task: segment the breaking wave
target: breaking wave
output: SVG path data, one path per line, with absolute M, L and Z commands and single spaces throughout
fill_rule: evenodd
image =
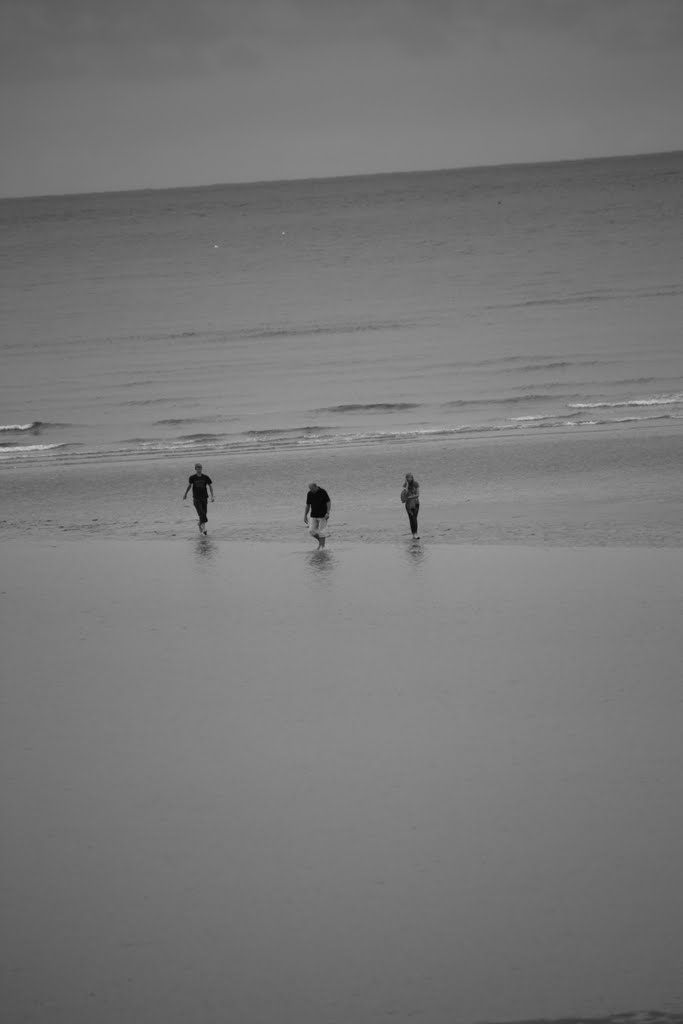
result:
M 35 452 L 43 452 L 70 447 L 67 443 L 55 443 L 53 444 L 34 444 L 30 445 L 12 444 L 6 444 L 0 445 L 0 455 L 12 455 Z
M 683 393 L 676 393 L 678 394 L 656 396 L 645 398 L 627 399 L 615 401 L 579 402 L 567 403 L 567 408 L 582 409 L 621 408 L 675 405 L 683 403 Z
M 556 396 L 546 393 L 530 394 L 523 394 L 498 398 L 487 398 L 457 399 L 443 403 L 442 408 L 454 409 L 470 407 L 495 406 L 500 406 L 526 404 L 542 401 L 552 401 L 556 400 Z
M 221 415 L 170 418 L 156 420 L 153 425 L 158 426 L 181 426 L 185 424 L 219 422 L 226 422 L 237 419 L 239 417 L 228 415 L 219 414 Z
M 419 403 L 407 402 L 381 402 L 379 403 L 351 403 L 338 405 L 316 410 L 318 412 L 346 413 L 361 412 L 388 412 L 405 411 L 415 409 L 419 407 Z
M 54 443 L 43 443 L 33 438 L 29 432 L 46 427 L 39 423 L 5 424 L 0 435 L 0 460 L 4 465 L 28 459 L 34 464 L 59 465 L 174 458 L 212 458 L 220 456 L 276 456 L 281 453 L 311 450 L 331 451 L 362 446 L 414 444 L 483 437 L 525 436 L 540 432 L 612 429 L 638 429 L 660 421 L 683 422 L 683 392 L 672 394 L 612 401 L 575 401 L 558 406 L 556 402 L 539 409 L 534 402 L 549 399 L 547 395 L 508 396 L 497 399 L 465 399 L 446 403 L 447 409 L 463 410 L 464 423 L 444 412 L 443 423 L 431 416 L 439 406 L 432 407 L 429 420 L 416 425 L 397 418 L 377 421 L 378 429 L 367 429 L 372 425 L 365 421 L 359 429 L 351 418 L 342 425 L 301 424 L 254 428 L 231 433 L 200 430 L 194 432 L 139 436 L 107 441 L 99 439 L 80 444 L 56 438 Z M 352 403 L 331 407 L 337 412 L 392 411 L 417 408 L 417 403 Z M 178 417 L 162 423 L 168 428 L 198 421 L 199 417 Z M 471 418 L 466 410 L 468 406 L 474 407 Z
M 36 435 L 48 429 L 53 428 L 68 426 L 68 424 L 51 423 L 40 421 L 32 421 L 32 422 L 21 424 L 10 424 L 0 425 L 0 433 L 5 434 L 17 434 L 28 433 Z

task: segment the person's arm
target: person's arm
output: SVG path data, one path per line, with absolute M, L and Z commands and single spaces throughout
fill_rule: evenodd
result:
M 324 518 L 329 519 L 331 508 L 331 500 L 328 500 L 326 507 L 326 514 Z
M 215 500 L 212 486 L 212 482 L 208 484 L 208 489 L 210 493 L 212 503 Z
M 188 485 L 185 492 L 183 496 L 183 500 L 187 500 L 186 499 L 191 487 L 191 483 L 188 483 Z
M 308 521 L 309 513 L 311 507 L 309 503 L 307 503 L 305 507 L 304 519 L 304 523 L 308 525 Z

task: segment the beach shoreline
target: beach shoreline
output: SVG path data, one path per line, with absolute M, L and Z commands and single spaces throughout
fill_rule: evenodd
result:
M 325 452 L 311 450 L 201 460 L 213 481 L 217 501 L 209 506 L 209 530 L 220 540 L 296 542 L 301 535 L 307 484 L 317 479 L 332 497 L 331 533 L 334 541 L 381 543 L 402 538 L 409 526 L 398 495 L 407 470 L 421 482 L 421 531 L 429 543 L 576 546 L 683 547 L 683 483 L 679 469 L 683 455 L 683 436 L 664 432 L 631 439 L 610 436 L 556 438 L 540 437 L 504 443 L 481 440 L 460 444 L 407 445 Z M 180 501 L 193 465 L 173 459 L 69 466 L 4 468 L 0 507 L 0 538 L 87 536 L 154 539 L 190 536 L 195 526 L 193 509 Z

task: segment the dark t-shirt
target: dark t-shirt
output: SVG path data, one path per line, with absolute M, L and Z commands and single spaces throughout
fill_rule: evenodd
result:
M 193 499 L 198 499 L 203 501 L 207 501 L 207 488 L 212 482 L 211 478 L 204 474 L 194 474 L 189 477 L 189 483 L 192 487 Z
M 327 505 L 330 500 L 328 493 L 323 488 L 320 488 L 314 493 L 310 491 L 307 493 L 306 504 L 310 506 L 310 513 L 313 518 L 321 518 L 325 516 L 327 512 Z

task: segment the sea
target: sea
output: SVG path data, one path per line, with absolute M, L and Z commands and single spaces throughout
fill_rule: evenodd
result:
M 420 479 L 425 510 L 433 495 L 432 537 L 447 540 L 464 501 L 494 500 L 529 509 L 551 496 L 578 507 L 583 497 L 641 503 L 625 533 L 612 516 L 611 534 L 585 528 L 577 511 L 574 539 L 679 544 L 683 416 L 683 152 L 579 161 L 96 194 L 0 200 L 0 533 L 64 531 L 171 535 L 189 520 L 177 501 L 197 460 L 213 478 L 222 512 L 215 517 L 228 536 L 277 537 L 292 515 L 299 525 L 307 483 L 314 477 L 329 489 L 350 530 L 395 512 L 403 472 L 410 470 Z M 472 518 L 462 539 L 526 539 L 506 531 L 503 508 L 494 538 Z M 668 510 L 652 533 L 653 499 Z

